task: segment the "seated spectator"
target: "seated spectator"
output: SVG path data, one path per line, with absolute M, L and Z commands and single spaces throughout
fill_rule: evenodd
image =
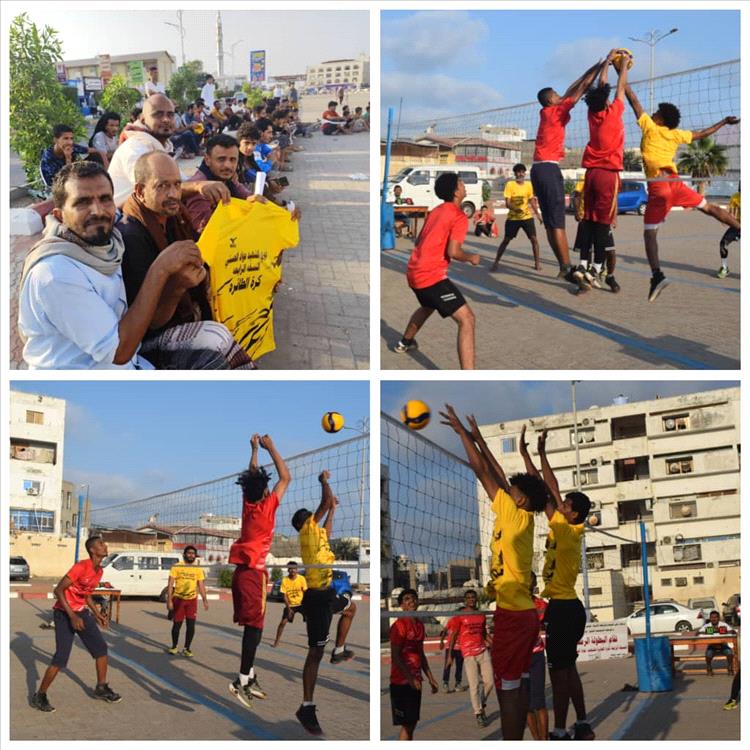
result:
M 118 141 L 118 137 L 121 121 L 121 116 L 115 112 L 105 112 L 98 120 L 93 133 L 89 141 L 89 146 L 100 152 L 106 153 L 108 159 L 110 159 L 119 145 Z
M 140 130 L 141 128 L 139 124 L 141 113 L 142 115 L 142 107 L 136 106 L 131 110 L 128 123 L 126 123 L 119 137 L 119 143 L 122 144 L 127 138 L 130 132 L 134 129 Z
M 163 83 L 160 83 L 158 79 L 158 68 L 155 64 L 148 68 L 148 79 L 145 84 L 144 89 L 144 98 L 147 98 L 155 94 L 162 94 L 166 95 L 166 91 Z
M 191 129 L 204 141 L 208 139 L 213 134 L 213 126 L 208 122 L 205 111 L 205 104 L 201 99 L 197 99 L 194 104 L 194 108 L 192 118 L 196 126 Z
M 396 212 L 394 214 L 394 228 L 397 236 L 400 237 L 404 236 L 404 229 L 406 237 L 412 237 L 412 233 L 408 223 L 409 217 L 405 214 Z M 396 185 L 394 189 L 394 205 L 409 205 L 413 204 L 412 199 L 408 198 L 404 199 L 402 195 L 402 186 Z
M 711 644 L 707 646 L 705 654 L 708 675 L 713 676 L 712 662 L 714 657 L 718 655 L 725 656 L 727 660 L 728 675 L 734 675 L 734 653 L 731 647 L 726 643 L 721 643 L 717 644 Z M 718 611 L 714 610 L 709 613 L 709 621 L 696 632 L 700 635 L 715 635 L 734 634 L 736 631 L 731 628 L 727 623 L 720 620 L 720 615 Z
M 222 112 L 225 118 L 225 129 L 227 130 L 236 131 L 239 127 L 242 121 L 242 118 L 239 114 L 235 113 L 232 104 L 233 99 L 228 99 L 225 103 Z
M 259 139 L 253 152 L 254 161 L 258 170 L 268 174 L 276 164 L 278 159 L 274 147 L 270 144 L 274 136 L 272 122 L 263 118 L 255 122 Z
M 324 135 L 344 134 L 348 134 L 348 130 L 346 130 L 346 120 L 341 117 L 336 111 L 337 105 L 336 101 L 332 100 L 328 102 L 328 109 L 323 112 L 321 130 Z
M 240 183 L 246 186 L 251 192 L 253 189 L 258 168 L 254 158 L 254 151 L 260 139 L 260 135 L 256 126 L 250 123 L 243 123 L 238 130 L 236 138 L 239 144 L 238 177 Z
M 351 123 L 351 132 L 355 133 L 358 132 L 369 131 L 369 119 L 365 118 L 364 116 L 362 107 L 356 107 Z
M 95 148 L 74 143 L 74 134 L 72 128 L 64 124 L 57 124 L 53 130 L 53 144 L 42 152 L 40 166 L 40 171 L 46 187 L 51 189 L 55 176 L 67 164 L 84 159 L 88 159 L 101 162 L 106 169 L 109 162 L 106 153 Z
M 475 229 L 475 236 L 479 237 L 483 234 L 488 237 L 493 236 L 497 236 L 496 222 L 494 213 L 485 203 L 478 212 L 476 212 L 473 218 Z
M 166 153 L 150 152 L 140 157 L 135 166 L 136 183 L 134 191 L 123 207 L 124 219 L 117 225 L 125 245 L 122 272 L 128 304 L 133 304 L 146 281 L 149 271 L 162 253 L 168 252 L 174 244 L 193 245 L 198 236 L 192 228 L 186 211 L 180 200 L 182 187 L 180 172 L 175 162 Z M 207 286 L 204 279 L 193 284 L 201 275 L 197 273 L 174 278 L 166 285 L 162 298 L 142 343 L 141 354 L 159 369 L 256 369 L 248 355 L 237 345 L 228 329 L 223 325 L 213 321 Z
M 266 117 L 266 103 L 260 103 L 262 104 L 255 105 L 253 109 L 253 118 L 255 122 L 261 119 Z
M 188 118 L 188 112 L 194 109 L 194 104 L 190 103 L 187 108 L 185 113 L 181 115 L 176 110 L 175 119 L 175 131 L 170 140 L 175 148 L 174 158 L 193 158 L 201 153 L 200 139 L 194 131 L 195 127 L 194 122 L 192 117 Z
M 219 133 L 226 127 L 227 119 L 223 113 L 223 106 L 221 100 L 216 100 L 206 116 L 213 126 L 214 132 Z
M 161 253 L 150 269 L 133 304 L 128 308 L 121 266 L 124 249 L 122 237 L 115 227 L 115 209 L 112 180 L 100 164 L 86 162 L 66 164 L 58 174 L 53 185 L 54 209 L 48 217 L 43 237 L 30 251 L 25 261 L 20 284 L 18 328 L 24 344 L 23 357 L 31 369 L 151 369 L 150 363 L 138 355 L 138 349 L 158 309 L 165 287 L 185 278 L 191 278 L 193 286 L 206 276 L 196 245 L 175 244 Z

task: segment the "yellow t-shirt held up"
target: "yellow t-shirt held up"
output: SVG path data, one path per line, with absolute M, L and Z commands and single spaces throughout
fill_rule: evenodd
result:
M 550 529 L 546 544 L 547 548 L 542 576 L 545 583 L 545 589 L 541 594 L 542 598 L 571 600 L 577 598 L 575 585 L 580 568 L 581 550 L 581 539 L 584 532 L 584 524 L 569 524 L 560 511 L 556 510 L 549 522 Z
M 312 514 L 304 523 L 299 533 L 302 561 L 306 565 L 334 563 L 335 556 L 330 547 L 326 529 L 319 526 Z M 309 588 L 320 589 L 329 588 L 333 578 L 332 568 L 311 568 L 306 570 L 306 580 Z

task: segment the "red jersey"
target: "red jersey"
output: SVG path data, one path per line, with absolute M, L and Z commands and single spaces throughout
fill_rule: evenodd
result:
M 533 599 L 535 608 L 536 608 L 540 624 L 540 631 L 536 642 L 531 653 L 536 653 L 544 651 L 544 635 L 542 631 L 543 624 L 547 603 L 544 599 L 534 596 Z
M 542 108 L 540 112 L 540 122 L 535 141 L 535 150 L 533 156 L 533 162 L 545 161 L 558 162 L 564 157 L 564 149 L 565 127 L 570 120 L 570 111 L 575 105 L 574 99 L 568 97 L 563 99 L 559 104 Z
M 101 566 L 96 570 L 90 558 L 77 562 L 65 575 L 74 583 L 64 591 L 64 596 L 68 604 L 74 612 L 79 612 L 87 608 L 86 600 L 97 587 L 103 575 L 104 571 Z M 52 608 L 63 610 L 62 606 L 57 600 Z
M 464 657 L 471 656 L 478 656 L 486 650 L 485 631 L 485 616 L 482 614 L 466 614 L 452 619 L 457 620 L 458 628 L 458 634 L 456 645 Z
M 582 166 L 588 168 L 598 168 L 616 171 L 622 171 L 624 150 L 625 132 L 623 120 L 624 103 L 617 99 L 600 112 L 588 114 L 590 137 L 582 158 Z
M 411 674 L 421 682 L 423 645 L 425 637 L 425 629 L 423 623 L 417 618 L 405 617 L 397 619 L 390 629 L 390 643 L 394 646 L 401 646 L 401 658 L 408 667 Z M 390 683 L 396 685 L 405 685 L 410 684 L 400 668 L 392 661 Z
M 275 516 L 280 502 L 276 493 L 272 492 L 259 502 L 251 503 L 243 500 L 241 535 L 239 539 L 233 543 L 230 549 L 229 563 L 247 565 L 261 570 L 265 569 L 265 561 L 271 546 L 275 525 Z
M 447 278 L 447 271 L 450 261 L 447 254 L 447 246 L 451 239 L 463 244 L 469 227 L 468 219 L 461 209 L 451 202 L 445 202 L 429 213 L 407 266 L 407 280 L 411 289 L 425 289 Z

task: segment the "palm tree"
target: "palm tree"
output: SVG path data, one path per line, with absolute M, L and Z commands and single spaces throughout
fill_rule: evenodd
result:
M 688 145 L 677 163 L 679 171 L 688 173 L 694 178 L 705 178 L 697 185 L 697 190 L 700 194 L 704 194 L 706 187 L 710 182 L 707 178 L 725 173 L 728 166 L 727 150 L 725 146 L 718 144 L 711 138 L 703 138 Z
M 624 150 L 623 159 L 623 171 L 640 171 L 642 168 L 642 162 L 639 151 L 635 149 Z

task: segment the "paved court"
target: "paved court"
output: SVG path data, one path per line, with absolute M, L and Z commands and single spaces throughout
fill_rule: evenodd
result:
M 508 246 L 497 273 L 488 272 L 500 240 L 473 237 L 473 227 L 463 248 L 482 254 L 480 267 L 451 262 L 450 278 L 459 286 L 476 314 L 477 368 L 491 369 L 739 369 L 740 311 L 739 242 L 730 246 L 730 276 L 722 281 L 713 276 L 720 264 L 718 245 L 724 227 L 700 212 L 674 212 L 659 233 L 661 265 L 671 284 L 654 303 L 647 302 L 650 273 L 643 248 L 641 216 L 620 215 L 615 233 L 618 263 L 615 275 L 623 290 L 618 294 L 596 289 L 577 297 L 574 287 L 556 279 L 557 266 L 545 237 L 539 232 L 543 272 L 534 272 L 530 245 L 522 233 Z M 405 281 L 405 268 L 413 243 L 401 238 L 395 250 L 381 253 L 381 365 L 383 369 L 457 369 L 456 324 L 433 315 L 417 337 L 420 350 L 402 356 L 390 351 L 418 304 Z M 566 223 L 571 243 L 574 237 L 575 222 L 570 215 Z
M 586 697 L 588 715 L 598 740 L 690 740 L 711 741 L 740 740 L 740 709 L 729 712 L 723 710 L 723 705 L 729 696 L 732 678 L 720 673 L 711 678 L 702 675 L 680 676 L 675 679 L 673 691 L 665 693 L 645 693 L 621 690 L 626 684 L 637 685 L 635 658 L 579 663 L 579 670 Z M 494 691 L 488 703 L 487 714 L 491 724 L 480 730 L 474 719 L 468 692 L 431 695 L 428 687 L 422 699 L 421 719 L 414 736 L 419 740 L 501 740 L 499 708 Z M 385 740 L 397 740 L 398 728 L 392 727 L 388 689 L 390 664 L 383 664 L 381 676 L 381 737 Z M 432 672 L 440 682 L 442 671 L 442 653 L 428 654 Z M 547 675 L 546 697 L 551 727 L 553 723 L 551 691 Z M 574 722 L 572 708 L 569 714 L 569 726 Z M 532 739 L 527 729 L 524 739 Z
M 109 683 L 124 698 L 120 703 L 109 705 L 91 698 L 95 677 L 93 661 L 80 644 L 75 645 L 67 673 L 60 672 L 48 695 L 57 712 L 43 715 L 27 704 L 54 651 L 54 631 L 38 627 L 50 619 L 51 600 L 12 599 L 10 606 L 10 703 L 11 739 L 118 740 L 301 740 L 309 738 L 294 716 L 302 697 L 301 673 L 307 647 L 303 624 L 299 618 L 286 627 L 278 650 L 270 647 L 283 605 L 269 602 L 263 641 L 256 658 L 256 672 L 268 698 L 247 709 L 227 690 L 237 673 L 241 643 L 241 628 L 232 625 L 232 603 L 212 600 L 206 613 L 200 604 L 192 659 L 166 654 L 171 626 L 164 605 L 154 601 L 130 600 L 123 602 L 120 625 L 113 624 L 105 636 L 110 649 Z M 361 602 L 347 641 L 357 656 L 345 664 L 330 664 L 330 645 L 321 666 L 315 695 L 319 718 L 326 740 L 369 739 L 369 627 L 367 601 Z

